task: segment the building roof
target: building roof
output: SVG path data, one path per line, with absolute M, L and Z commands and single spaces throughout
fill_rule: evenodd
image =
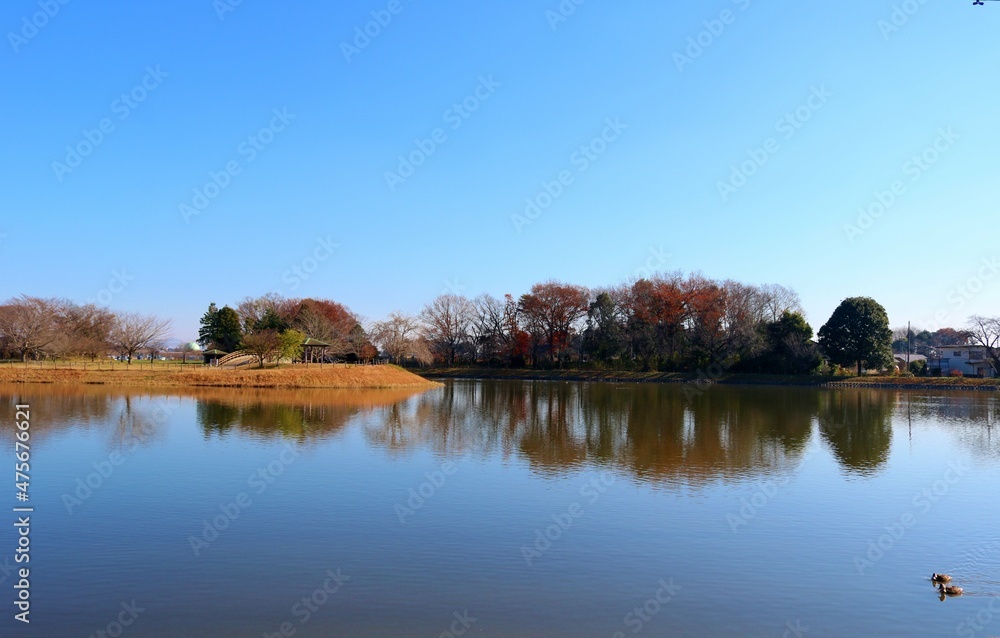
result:
M 202 351 L 201 354 L 206 355 L 221 356 L 229 353 L 216 349 L 210 349 L 212 350 Z
M 305 340 L 302 345 L 304 346 L 325 347 L 329 347 L 332 345 L 330 344 L 310 337 Z

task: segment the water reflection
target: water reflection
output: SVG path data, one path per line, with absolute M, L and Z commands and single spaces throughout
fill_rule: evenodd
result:
M 587 384 L 501 382 L 481 384 L 455 383 L 417 398 L 414 405 L 392 407 L 381 419 L 369 421 L 365 432 L 370 442 L 400 453 L 416 447 L 429 447 L 442 454 L 499 454 L 524 458 L 539 471 L 559 472 L 586 463 L 629 465 L 637 475 L 675 473 L 686 467 L 704 467 L 707 473 L 739 456 L 719 452 L 719 432 L 707 427 L 701 411 L 689 412 L 681 396 L 657 386 L 623 386 Z
M 121 388 L 54 386 L 0 386 L 4 404 L 30 400 L 36 413 L 46 417 L 33 421 L 34 436 L 44 437 L 55 429 L 108 427 L 110 448 L 123 448 L 154 443 L 175 409 L 193 400 L 196 423 L 206 438 L 235 436 L 268 439 L 286 438 L 308 443 L 327 439 L 356 421 L 369 444 L 396 456 L 427 448 L 443 456 L 495 456 L 527 462 L 536 472 L 558 474 L 583 465 L 616 467 L 644 481 L 696 485 L 715 480 L 784 472 L 796 467 L 812 441 L 822 441 L 846 472 L 864 477 L 881 471 L 889 457 L 894 428 L 942 427 L 975 455 L 1000 459 L 1000 445 L 993 431 L 1000 422 L 1000 400 L 994 392 L 925 393 L 859 389 L 832 390 L 779 387 L 703 387 L 694 392 L 678 385 L 495 382 L 452 382 L 434 390 L 241 390 L 214 388 L 129 391 Z
M 833 390 L 820 395 L 818 417 L 820 434 L 846 469 L 862 474 L 875 473 L 888 459 L 892 441 L 892 417 L 896 397 L 894 393 L 875 390 Z
M 226 436 L 234 432 L 255 437 L 268 438 L 276 437 L 289 438 L 304 442 L 328 437 L 343 429 L 354 416 L 380 408 L 391 409 L 422 390 L 407 389 L 389 390 L 256 390 L 202 392 L 196 407 L 197 420 L 206 437 Z
M 456 382 L 390 407 L 365 420 L 364 429 L 368 442 L 397 454 L 424 447 L 443 455 L 499 455 L 524 459 L 538 472 L 557 473 L 588 463 L 627 469 L 634 477 L 655 482 L 698 484 L 713 480 L 784 471 L 794 468 L 815 436 L 819 438 L 848 473 L 865 476 L 879 472 L 889 459 L 894 423 L 904 424 L 907 405 L 918 399 L 917 409 L 925 417 L 942 415 L 962 426 L 955 433 L 988 453 L 998 453 L 990 431 L 1000 406 L 994 395 L 965 393 L 920 400 L 911 393 L 863 389 L 828 390 L 780 387 L 749 388 L 716 386 L 691 393 L 676 385 L 636 384 L 623 385 L 533 382 Z
M 63 428 L 105 430 L 109 431 L 108 448 L 120 450 L 150 443 L 158 438 L 161 427 L 180 401 L 173 395 L 156 396 L 146 393 L 110 392 L 100 387 L 72 386 L 28 386 L 0 384 L 0 402 L 12 408 L 17 403 L 28 403 L 33 414 L 31 429 L 33 440 L 44 440 Z
M 139 397 L 125 396 L 120 402 L 117 419 L 113 421 L 114 427 L 112 434 L 112 446 L 118 449 L 127 449 L 137 446 L 148 445 L 159 437 L 161 427 L 175 408 L 164 400 L 155 401 L 148 397 Z

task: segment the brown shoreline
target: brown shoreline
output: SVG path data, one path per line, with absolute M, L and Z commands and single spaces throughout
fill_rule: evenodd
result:
M 500 369 L 477 368 L 417 369 L 417 374 L 429 379 L 472 380 L 523 380 L 622 383 L 693 383 L 726 385 L 795 386 L 834 388 L 910 389 L 915 390 L 951 390 L 1000 391 L 1000 380 L 940 377 L 931 378 L 909 377 L 853 377 L 729 374 L 723 374 L 713 378 L 704 374 L 682 373 L 557 370 Z
M 48 368 L 36 366 L 0 368 L 0 383 L 27 383 L 151 387 L 273 388 L 280 389 L 361 389 L 430 388 L 439 384 L 393 365 L 364 366 L 328 365 L 263 369 L 239 370 L 199 367 L 188 370 L 146 368 L 106 370 L 88 370 L 65 367 Z

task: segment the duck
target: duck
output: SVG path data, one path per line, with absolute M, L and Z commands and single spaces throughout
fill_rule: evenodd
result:
M 931 581 L 935 583 L 947 583 L 951 581 L 952 577 L 946 574 L 932 573 Z
M 946 585 L 940 584 L 938 590 L 942 595 L 957 596 L 963 594 L 963 588 L 955 586 L 950 585 Z

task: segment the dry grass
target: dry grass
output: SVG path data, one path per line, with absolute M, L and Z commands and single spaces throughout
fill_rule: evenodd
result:
M 913 386 L 951 388 L 957 387 L 994 389 L 1000 386 L 1000 379 L 965 377 L 901 377 L 867 376 L 846 378 L 841 381 L 842 384 L 863 385 L 891 385 L 903 387 L 909 387 Z
M 429 387 L 437 384 L 393 365 L 359 366 L 315 366 L 298 366 L 285 368 L 256 370 L 239 370 L 212 368 L 202 368 L 187 370 L 159 370 L 150 368 L 129 370 L 86 370 L 63 368 L 0 368 L 0 382 L 15 383 L 54 383 L 107 385 L 112 386 L 177 387 L 272 388 L 406 388 Z
M 997 390 L 1000 386 L 1000 379 L 989 379 L 942 377 L 886 377 L 880 376 L 852 377 L 811 375 L 783 375 L 726 373 L 712 379 L 719 384 L 734 385 L 779 385 L 847 387 L 863 386 L 875 388 L 881 387 Z M 432 368 L 420 372 L 429 378 L 446 379 L 498 379 L 609 382 L 625 383 L 630 382 L 681 383 L 704 380 L 704 374 L 677 372 L 644 372 L 622 371 L 505 369 L 483 368 Z
M 184 397 L 206 402 L 222 403 L 230 405 L 281 405 L 359 408 L 371 408 L 392 405 L 422 393 L 433 386 L 393 388 L 239 388 L 200 386 L 196 387 L 176 386 L 142 386 L 75 383 L 48 383 L 38 387 L 26 388 L 24 384 L 0 382 L 0 395 L 15 395 L 30 392 L 37 397 L 82 399 L 93 398 L 119 398 L 130 397 L 163 398 Z

